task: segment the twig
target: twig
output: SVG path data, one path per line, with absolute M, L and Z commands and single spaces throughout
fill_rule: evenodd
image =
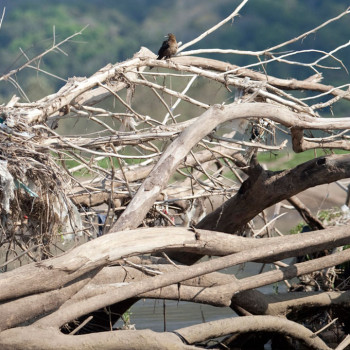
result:
M 111 156 L 112 157 L 118 157 L 122 159 L 147 159 L 156 157 L 160 155 L 159 153 L 155 154 L 145 155 L 133 155 L 127 156 L 129 155 L 124 155 L 107 152 L 100 152 L 96 151 L 76 145 L 66 139 L 66 138 L 62 137 L 58 134 L 52 130 L 48 128 L 45 129 L 49 130 L 52 133 L 64 143 L 65 143 L 73 149 L 79 150 L 85 152 L 101 156 L 107 157 Z
M 264 51 L 264 53 L 267 52 L 271 52 L 284 46 L 286 46 L 290 44 L 305 38 L 311 34 L 315 33 L 315 32 L 333 22 L 338 20 L 344 16 L 350 13 L 350 6 L 348 9 L 337 16 L 330 19 L 318 26 L 309 31 L 304 33 L 293 39 L 291 39 L 285 42 L 272 47 Z
M 131 199 L 133 197 L 133 193 L 130 186 L 126 175 L 124 169 L 124 167 L 120 158 L 118 157 L 117 156 L 117 160 L 121 171 L 125 182 L 125 184 L 128 190 Z M 113 144 L 111 146 L 115 152 L 116 153 L 117 153 Z
M 322 328 L 312 334 L 314 335 L 310 336 L 313 338 L 315 337 L 326 329 L 330 327 L 330 326 L 338 320 L 338 318 L 333 319 L 332 321 Z
M 57 79 L 63 81 L 67 83 L 68 81 L 69 80 L 60 77 L 54 74 L 41 69 L 38 67 L 33 66 L 29 64 L 27 67 L 28 68 L 30 68 L 36 70 L 38 72 L 40 72 Z
M 170 112 L 167 113 L 162 122 L 162 124 L 166 124 L 170 115 L 172 115 L 172 113 L 174 110 L 178 105 L 181 101 L 182 99 L 179 97 L 175 103 L 173 105 Z M 183 95 L 185 95 L 194 82 L 198 76 L 196 75 L 194 75 L 190 80 L 185 88 L 181 93 Z
M 77 327 L 71 332 L 68 334 L 73 335 L 75 334 L 89 322 L 93 319 L 93 316 L 90 316 L 88 317 Z
M 271 220 L 259 230 L 260 231 L 254 233 L 253 237 L 255 237 L 259 235 L 260 235 L 260 233 L 264 231 L 265 228 L 273 223 L 278 219 L 286 214 L 287 213 L 281 213 L 281 214 L 277 216 Z
M 343 85 L 335 87 L 333 87 L 329 90 L 323 93 L 313 96 L 302 98 L 300 99 L 303 101 L 305 101 L 313 99 L 317 99 L 321 97 L 325 96 L 332 93 L 332 92 L 336 90 L 341 91 L 341 93 L 337 94 L 336 97 L 338 96 L 342 96 L 340 97 L 343 98 L 347 97 L 345 96 L 350 94 L 349 87 L 350 89 L 350 84 L 343 84 Z M 340 90 L 340 89 L 344 88 L 347 87 L 348 89 L 348 91 L 344 91 Z
M 244 146 L 259 148 L 269 150 L 281 150 L 285 148 L 288 142 L 288 140 L 284 140 L 279 146 L 272 146 L 254 142 L 242 141 L 237 140 L 224 137 L 213 134 L 210 135 L 211 138 L 230 143 L 233 143 L 238 144 Z
M 2 23 L 5 15 L 6 7 L 4 7 L 3 10 L 2 15 L 0 21 L 0 28 L 1 30 Z
M 178 49 L 178 53 L 182 51 L 186 48 L 198 42 L 208 35 L 210 34 L 229 21 L 238 15 L 239 12 L 248 1 L 249 0 L 244 0 L 229 16 L 211 28 L 206 31 L 196 38 L 189 42 L 183 45 Z
M 181 268 L 171 259 L 170 259 L 168 255 L 164 252 L 161 253 L 164 258 L 172 265 L 178 269 Z
M 237 72 L 239 69 L 244 68 L 244 69 L 251 68 L 268 64 L 268 63 L 272 63 L 276 61 L 299 66 L 308 67 L 312 69 L 317 73 L 320 73 L 314 68 L 317 64 L 317 60 L 313 62 L 309 63 L 305 63 L 297 61 L 290 61 L 283 59 L 286 57 L 307 53 L 314 52 L 319 53 L 323 53 L 325 58 L 330 56 L 330 53 L 328 53 L 324 51 L 312 49 L 308 49 L 310 50 L 302 50 L 294 52 L 290 52 L 277 57 L 272 54 L 268 55 L 273 58 L 263 61 L 261 61 L 247 65 L 246 66 L 237 68 L 221 73 L 221 75 L 225 75 Z M 336 67 L 325 67 L 323 68 L 334 69 L 339 69 Z M 339 49 L 340 48 L 344 47 L 344 45 L 343 45 L 338 48 L 334 50 L 334 51 Z M 349 42 L 345 45 L 348 46 Z
M 141 79 L 132 79 L 132 82 L 139 85 L 143 85 L 160 90 L 172 96 L 174 96 L 185 101 L 206 109 L 210 107 L 209 105 L 196 100 L 182 93 L 173 90 L 161 85 L 153 83 L 149 81 L 145 81 Z
M 144 117 L 138 113 L 126 102 L 114 91 L 104 84 L 100 83 L 97 84 L 102 87 L 108 91 L 122 103 L 133 115 L 139 118 L 139 119 L 144 121 L 145 119 L 145 117 Z
M 309 31 L 302 34 L 297 37 L 264 50 L 256 51 L 241 50 L 227 49 L 206 49 L 194 50 L 183 52 L 178 56 L 189 55 L 204 53 L 215 53 L 230 54 L 234 54 L 254 56 L 261 56 L 288 45 L 305 38 L 311 34 L 315 33 L 315 32 L 333 22 L 338 20 L 345 15 L 350 14 L 350 8 L 339 15 L 331 19 L 330 19 L 318 26 Z M 191 42 L 184 45 L 179 48 L 178 53 L 179 53 L 185 48 L 193 44 Z M 197 40 L 196 42 L 202 39 Z
M 148 267 L 146 267 L 142 265 L 136 264 L 124 258 L 124 262 L 133 267 L 139 270 L 152 275 L 162 275 L 163 273 L 163 272 L 152 269 Z
M 176 123 L 175 117 L 174 116 L 172 112 L 172 111 L 174 107 L 170 108 L 166 102 L 162 97 L 156 90 L 155 88 L 151 88 L 152 92 L 156 95 L 159 100 L 164 106 L 168 112 L 167 115 L 167 116 L 171 116 L 172 121 L 175 123 Z M 142 74 L 139 74 L 143 80 L 148 81 Z M 164 122 L 163 123 L 164 125 Z
M 89 26 L 87 25 L 79 31 L 68 37 L 57 44 L 53 45 L 52 46 L 52 47 L 28 61 L 20 67 L 10 71 L 10 72 L 0 77 L 0 81 L 10 79 L 8 78 L 17 73 L 32 63 L 39 59 L 40 59 L 50 52 L 56 49 L 63 44 L 70 40 L 76 36 L 81 35 L 84 30 Z
M 155 208 L 155 211 L 166 219 L 172 226 L 176 226 L 174 222 L 173 222 L 169 216 L 162 211 L 157 208 Z
M 8 265 L 9 264 L 17 260 L 24 255 L 25 255 L 30 251 L 39 247 L 43 246 L 43 244 L 39 244 L 31 247 L 19 254 L 15 257 L 11 259 L 4 262 L 5 263 L 0 264 L 0 268 L 1 268 Z

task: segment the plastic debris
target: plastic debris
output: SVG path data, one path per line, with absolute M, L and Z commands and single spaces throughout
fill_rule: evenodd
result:
M 14 193 L 15 187 L 14 180 L 7 168 L 7 161 L 0 160 L 0 184 L 2 188 L 2 202 L 1 202 L 3 210 L 7 213 L 11 212 L 10 211 L 10 202 L 14 197 Z

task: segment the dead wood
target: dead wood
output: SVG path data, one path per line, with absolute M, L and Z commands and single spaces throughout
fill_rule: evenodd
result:
M 350 155 L 334 155 L 319 157 L 296 167 L 295 168 L 277 172 L 265 171 L 261 168 L 249 177 L 242 185 L 238 193 L 213 212 L 207 215 L 196 227 L 209 230 L 215 230 L 230 233 L 237 233 L 254 217 L 264 209 L 285 199 L 287 199 L 303 191 L 308 188 L 325 183 L 330 183 L 346 177 L 350 177 Z
M 150 349 L 189 350 L 198 348 L 184 344 L 178 336 L 171 332 L 159 333 L 148 330 L 133 331 L 124 330 L 126 331 L 103 332 L 92 334 L 75 336 L 71 335 L 65 335 L 54 329 L 38 327 L 22 327 L 8 330 L 0 333 L 0 343 L 3 350 L 38 349 L 54 350 L 74 349 L 81 350 L 86 349 L 87 344 L 91 344 L 91 346 L 103 350 L 112 350 L 137 349 L 141 350 L 146 348 Z
M 288 317 L 289 319 L 296 320 L 302 315 L 305 317 L 314 313 L 316 307 L 319 311 L 321 310 L 328 309 L 332 307 L 336 310 L 336 306 L 347 308 L 349 301 L 349 291 L 332 291 L 330 292 L 313 292 L 305 293 L 301 292 L 283 293 L 265 296 L 265 300 L 268 305 L 267 313 L 271 315 L 282 315 Z
M 183 49 L 192 43 L 179 46 L 179 55 L 168 60 L 157 60 L 150 50 L 143 48 L 129 60 L 107 65 L 88 78 L 72 77 L 58 92 L 29 103 L 24 103 L 15 96 L 5 105 L 0 106 L 0 138 L 3 145 L 0 154 L 0 246 L 5 252 L 1 268 L 10 270 L 0 274 L 0 349 L 84 349 L 88 347 L 103 349 L 193 349 L 211 339 L 224 336 L 226 346 L 236 346 L 237 334 L 275 333 L 298 340 L 313 349 L 330 349 L 313 331 L 296 323 L 318 311 L 339 317 L 338 330 L 346 333 L 350 323 L 344 311 L 349 309 L 347 271 L 350 258 L 349 208 L 345 206 L 328 222 L 321 220 L 293 196 L 311 187 L 350 178 L 350 156 L 327 153 L 289 169 L 272 171 L 259 162 L 261 152 L 280 153 L 290 142 L 294 153 L 310 149 L 349 149 L 350 118 L 325 115 L 324 110 L 350 98 L 348 86 L 335 86 L 330 82 L 320 83 L 319 62 L 326 58 L 344 70 L 345 66 L 334 54 L 349 44 L 345 44 L 330 52 L 317 52 L 322 55 L 312 63 L 303 65 L 276 51 L 309 35 L 349 13 L 349 9 L 338 16 L 299 36 L 264 51 L 243 53 L 258 58 L 257 62 L 243 67 L 204 57 L 187 56 Z M 139 298 L 155 298 L 188 301 L 223 307 L 228 306 L 240 315 L 252 315 L 209 322 L 168 332 L 111 330 L 116 320 Z M 256 239 L 263 230 L 273 236 L 275 218 L 268 222 L 266 208 L 288 199 L 314 231 L 300 234 Z M 255 288 L 298 277 L 312 279 L 319 292 L 266 296 Z M 270 62 L 282 62 L 317 71 L 317 75 L 305 80 L 285 79 L 265 73 Z M 278 269 L 239 279 L 220 270 L 249 262 L 275 263 Z M 55 126 L 68 121 L 84 121 L 91 132 L 64 135 L 56 133 Z M 99 332 L 85 326 L 99 313 L 107 316 L 99 325 L 110 332 Z M 193 41 L 197 42 L 234 17 L 248 0 L 244 0 L 231 15 Z M 0 77 L 0 83 L 26 68 L 25 64 Z M 33 59 L 28 59 L 28 65 L 63 44 L 67 39 Z M 202 95 L 201 84 L 212 87 L 210 93 Z M 110 97 L 114 99 L 113 107 L 99 103 Z M 66 331 L 70 327 L 76 328 L 71 335 L 61 333 L 62 326 Z M 193 264 L 206 254 L 215 258 Z M 304 257 L 287 265 L 282 259 Z M 260 214 L 264 228 L 255 228 Z M 206 52 L 229 53 L 220 48 Z M 70 250 L 63 245 L 75 239 Z M 316 273 L 327 282 L 317 282 Z M 231 53 L 242 54 L 239 50 L 228 49 Z
M 323 349 L 328 350 L 330 349 L 320 338 L 316 336 L 309 330 L 303 326 L 288 320 L 279 317 L 269 316 L 248 316 L 237 318 L 225 319 L 209 322 L 199 325 L 183 328 L 176 331 L 190 343 L 190 344 L 205 340 L 222 336 L 237 332 L 244 333 L 260 331 L 280 333 L 302 341 L 304 343 L 311 349 Z
M 1 285 L 0 300 L 4 300 L 25 295 L 54 289 L 62 286 L 92 271 L 98 271 L 101 267 L 116 262 L 120 259 L 139 254 L 161 251 L 165 249 L 182 250 L 211 255 L 227 255 L 233 252 L 241 252 L 231 257 L 238 262 L 232 264 L 244 263 L 250 259 L 271 261 L 278 260 L 292 256 L 296 254 L 303 255 L 311 252 L 348 244 L 349 234 L 347 226 L 318 231 L 316 236 L 313 232 L 304 233 L 302 237 L 294 236 L 267 239 L 266 246 L 279 246 L 281 251 L 264 251 L 262 241 L 237 237 L 228 238 L 224 233 L 204 232 L 198 229 L 197 234 L 191 230 L 182 228 L 163 228 L 139 229 L 128 232 L 128 237 L 118 232 L 107 235 L 86 243 L 60 256 L 37 263 L 29 264 L 0 276 L 0 287 Z M 259 253 L 253 258 L 248 257 L 255 248 Z M 213 272 L 223 267 L 214 267 Z M 197 276 L 192 276 L 182 279 L 186 280 Z M 244 240 L 248 240 L 248 244 L 244 245 Z M 221 246 L 214 242 L 222 242 Z M 237 249 L 237 241 L 241 246 Z M 197 266 L 193 266 L 194 274 Z M 228 244 L 232 239 L 232 246 Z M 209 265 L 215 261 L 205 263 Z M 227 262 L 229 267 L 231 262 Z
M 112 284 L 105 290 L 103 299 L 99 293 L 94 293 L 88 298 L 84 298 L 84 289 L 81 290 L 82 298 L 79 292 L 69 301 L 64 304 L 60 309 L 36 322 L 37 324 L 61 326 L 65 323 L 90 312 L 152 290 L 170 285 L 231 266 L 249 261 L 255 261 L 263 257 L 277 260 L 283 257 L 298 255 L 307 247 L 313 247 L 320 250 L 328 241 L 327 246 L 348 244 L 348 231 L 345 227 L 342 233 L 339 229 L 333 231 L 331 236 L 327 230 L 319 231 L 316 237 L 312 232 L 304 234 L 302 238 L 297 237 L 290 237 L 283 243 L 270 244 L 247 250 L 181 269 L 177 272 L 160 275 L 133 283 L 131 288 L 127 285 Z M 116 246 L 109 246 L 110 252 L 102 258 L 96 251 L 97 246 L 106 250 L 113 235 L 108 235 L 85 244 L 90 246 L 82 250 L 83 245 L 60 257 L 42 262 L 34 277 L 31 272 L 32 281 L 38 281 L 43 285 L 31 289 L 32 292 L 43 290 L 49 287 L 41 278 L 45 271 L 45 279 L 57 279 L 56 274 L 60 276 L 63 270 L 70 273 L 65 278 L 65 283 L 89 271 L 89 266 L 101 266 L 121 257 L 115 254 Z M 317 269 L 335 265 L 347 260 L 349 252 L 346 251 L 320 258 L 315 263 L 312 261 L 293 265 L 283 270 L 278 270 L 258 276 L 244 279 L 240 281 L 235 281 L 228 287 L 224 286 L 225 294 L 221 286 L 215 287 L 222 298 L 226 296 L 228 304 L 232 297 L 232 293 L 254 288 L 287 278 L 291 278 Z M 138 237 L 139 247 L 138 252 L 142 252 L 141 247 L 155 241 L 154 236 L 149 235 L 142 243 Z M 7 283 L 11 289 L 11 277 L 7 273 L 1 283 Z M 95 265 L 88 257 L 91 250 L 95 251 Z M 184 244 L 192 246 L 197 241 L 193 237 L 193 243 L 186 237 Z M 186 236 L 185 232 L 179 236 L 182 241 Z M 134 230 L 135 237 L 139 236 L 139 230 Z M 120 241 L 118 246 L 123 247 L 124 242 Z M 28 265 L 20 269 L 28 271 Z M 128 256 L 127 250 L 126 246 L 123 251 Z M 26 294 L 31 290 L 27 285 Z M 172 234 L 173 243 L 176 235 Z M 80 256 L 79 261 L 73 258 Z M 56 288 L 51 283 L 50 288 Z M 37 269 L 32 265 L 33 271 Z M 6 294 L 1 297 L 6 299 Z M 20 296 L 20 290 L 16 294 Z M 22 276 L 18 274 L 18 279 Z
M 199 141 L 218 125 L 226 121 L 238 118 L 251 118 L 259 115 L 277 121 L 286 126 L 290 126 L 295 123 L 313 128 L 322 129 L 337 124 L 339 128 L 345 128 L 347 124 L 342 121 L 333 120 L 328 124 L 308 116 L 304 115 L 302 120 L 290 110 L 262 103 L 245 104 L 221 106 L 217 105 L 205 112 L 168 147 L 148 177 L 139 188 L 138 192 L 111 230 L 111 232 L 120 231 L 137 227 L 141 222 L 159 194 L 168 182 L 171 176 L 180 162 Z M 303 183 L 295 182 L 294 187 L 299 186 L 297 191 L 289 193 L 287 198 L 310 187 L 310 181 L 315 185 L 332 182 L 345 177 L 349 177 L 347 160 L 347 156 L 334 157 L 327 162 L 325 157 L 317 161 L 313 160 L 305 164 L 304 168 L 296 168 L 295 175 L 292 170 L 287 170 L 283 177 L 281 174 L 275 175 L 276 181 L 286 181 L 286 186 L 293 175 L 301 179 Z M 216 212 L 204 220 L 215 222 L 215 227 L 202 223 L 197 227 L 235 233 L 236 227 L 231 228 L 229 223 L 225 223 L 225 228 L 221 228 L 215 219 L 223 209 L 219 208 Z M 324 182 L 313 182 L 314 178 L 308 181 L 305 176 L 304 171 L 309 171 L 315 174 L 318 170 L 317 179 L 323 179 Z M 277 184 L 273 182 L 274 179 L 263 181 L 268 175 L 263 173 L 260 179 L 264 182 L 263 186 L 256 185 L 259 189 L 264 190 L 266 184 L 272 182 L 275 188 Z M 269 206 L 286 198 L 280 196 L 274 201 L 269 199 L 264 208 Z M 257 190 L 248 191 L 249 187 L 248 181 L 245 185 L 247 189 L 241 188 L 241 192 L 247 196 L 246 192 L 251 193 Z M 333 163 L 338 159 L 340 170 L 332 172 L 327 169 L 337 169 Z M 263 208 L 257 208 L 249 220 L 260 212 Z M 221 221 L 230 222 L 224 214 Z M 261 199 L 265 201 L 267 196 L 261 195 Z M 231 206 L 229 201 L 224 207 Z M 243 209 L 237 216 L 241 217 Z M 250 198 L 249 205 L 253 202 Z
M 312 230 L 324 229 L 325 227 L 319 219 L 311 213 L 311 212 L 301 201 L 298 197 L 294 196 L 288 199 L 288 202 L 292 204 L 294 206 L 301 216 L 309 226 Z
M 229 63 L 207 58 L 191 56 L 182 56 L 173 58 L 174 62 L 180 64 L 193 66 L 202 68 L 203 69 L 213 69 L 221 72 L 234 71 L 237 76 L 248 77 L 253 80 L 268 82 L 269 84 L 281 89 L 292 90 L 309 90 L 323 92 L 329 92 L 335 96 L 340 96 L 346 99 L 350 100 L 350 93 L 344 94 L 344 91 L 340 89 L 336 89 L 332 86 L 319 83 L 308 80 L 286 79 L 282 79 L 256 71 L 250 69 L 246 69 Z

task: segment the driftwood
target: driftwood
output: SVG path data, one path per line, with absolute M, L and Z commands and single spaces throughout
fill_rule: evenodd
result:
M 339 349 L 344 348 L 347 341 L 349 293 L 345 271 L 349 258 L 350 231 L 346 206 L 327 222 L 323 221 L 295 196 L 305 189 L 350 178 L 350 155 L 331 153 L 334 148 L 349 150 L 350 118 L 327 117 L 322 109 L 350 99 L 350 89 L 321 82 L 320 62 L 327 57 L 344 70 L 345 65 L 334 56 L 344 45 L 330 52 L 325 52 L 303 67 L 317 74 L 305 80 L 285 79 L 258 70 L 271 62 L 298 63 L 289 59 L 289 54 L 275 54 L 275 50 L 297 41 L 348 14 L 349 10 L 298 37 L 261 52 L 216 49 L 217 53 L 245 54 L 258 57 L 257 63 L 242 68 L 220 60 L 191 56 L 182 50 L 192 43 L 180 46 L 178 55 L 168 60 L 156 60 L 154 53 L 144 47 L 128 61 L 107 65 L 88 78 L 72 78 L 56 93 L 32 102 L 22 103 L 16 96 L 1 108 L 0 136 L 2 144 L 0 169 L 1 191 L 1 228 L 0 245 L 4 258 L 0 280 L 0 349 L 192 349 L 211 346 L 214 340 L 217 348 L 259 347 L 271 339 L 274 345 L 298 347 L 302 343 L 312 349 L 330 349 L 333 341 L 325 335 L 327 327 L 337 329 Z M 150 330 L 131 330 L 129 325 L 117 330 L 112 327 L 139 298 L 178 300 L 231 308 L 238 316 L 161 333 Z M 276 204 L 276 216 L 283 200 L 288 200 L 300 213 L 311 231 L 292 235 L 273 235 L 275 218 L 268 222 L 265 209 Z M 259 163 L 260 152 L 279 153 L 289 144 L 295 153 L 327 147 L 329 152 L 289 169 L 274 171 Z M 271 263 L 279 268 L 241 279 L 220 270 L 249 262 Z M 80 119 L 97 132 L 67 136 L 54 129 L 68 120 Z M 198 77 L 219 91 L 220 101 L 197 97 L 190 87 Z M 300 280 L 295 292 L 266 295 L 256 289 L 281 281 L 293 288 L 288 281 L 296 278 Z M 0 78 L 11 81 L 12 76 L 66 42 L 69 38 Z M 230 16 L 192 42 L 198 41 L 238 14 L 245 4 L 245 0 Z M 108 108 L 102 103 L 112 95 L 117 107 Z M 69 250 L 62 244 L 62 240 L 75 243 Z M 318 137 L 309 137 L 312 131 L 318 131 Z M 281 261 L 287 258 L 295 258 L 288 264 Z M 204 256 L 212 256 L 209 260 L 197 261 Z M 96 317 L 104 309 L 104 317 Z

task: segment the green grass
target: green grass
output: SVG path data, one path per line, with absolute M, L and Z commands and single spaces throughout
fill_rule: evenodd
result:
M 258 153 L 258 159 L 259 163 L 267 163 L 276 161 L 289 154 L 290 153 L 284 152 L 265 152 L 262 152 Z
M 300 153 L 294 153 L 293 151 L 271 152 L 262 152 L 258 154 L 258 160 L 260 164 L 265 164 L 269 170 L 275 171 L 293 168 L 298 165 L 320 156 L 333 153 L 338 154 L 345 154 L 349 152 L 342 150 L 316 150 L 318 151 L 311 150 Z M 107 170 L 112 168 L 111 160 L 107 157 L 97 162 L 97 166 Z M 90 176 L 90 172 L 85 168 L 74 172 L 73 176 Z M 79 165 L 77 161 L 71 159 L 64 162 L 69 170 Z M 141 159 L 126 159 L 125 164 L 130 165 L 141 163 Z M 172 178 L 171 182 L 182 180 L 185 176 L 178 173 L 175 173 Z M 117 159 L 113 157 L 113 165 L 115 169 L 119 169 L 119 164 Z M 237 178 L 229 171 L 224 174 L 229 178 Z M 189 169 L 182 169 L 185 173 L 189 173 Z
M 334 153 L 335 154 L 345 154 L 349 151 L 339 150 L 333 150 L 325 149 L 323 150 L 319 149 L 317 150 L 310 150 L 303 152 L 299 153 L 295 153 L 292 151 L 285 151 L 277 153 L 272 152 L 268 152 L 260 153 L 258 156 L 259 163 L 265 163 L 270 170 L 278 170 L 289 169 L 306 162 L 312 159 L 325 155 Z M 278 164 L 272 165 L 270 168 L 269 163 L 273 162 L 278 162 Z
M 119 163 L 117 158 L 113 158 L 111 164 L 111 161 L 109 157 L 107 157 L 99 161 L 95 164 L 100 168 L 108 170 L 112 168 L 112 164 L 117 171 L 120 168 Z M 76 177 L 87 177 L 91 175 L 89 170 L 85 167 L 75 172 L 72 175 Z M 81 165 L 81 163 L 73 159 L 66 159 L 65 162 L 65 166 L 69 169 L 71 169 L 77 166 Z M 127 165 L 125 166 L 142 163 L 142 159 L 125 159 L 121 161 Z M 61 162 L 57 159 L 57 163 L 61 166 Z M 56 159 L 58 158 L 56 154 L 52 154 Z M 87 163 L 89 163 L 89 159 L 85 159 Z
M 306 223 L 302 221 L 303 222 L 299 222 L 296 226 L 291 229 L 290 229 L 289 233 L 292 234 L 299 234 L 303 229 L 305 225 L 306 227 Z
M 323 150 L 317 149 L 319 150 L 310 150 L 300 153 L 295 153 L 292 159 L 284 164 L 286 168 L 291 168 L 308 161 L 315 158 L 325 155 L 332 154 L 344 154 L 349 152 L 342 150 L 326 150 L 328 149 Z

